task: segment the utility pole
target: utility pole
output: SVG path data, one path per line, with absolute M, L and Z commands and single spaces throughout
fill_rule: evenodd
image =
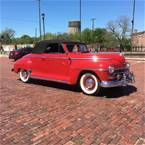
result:
M 91 19 L 92 23 L 92 43 L 94 43 L 94 34 L 95 26 L 94 28 L 95 24 L 95 20 L 97 19 L 93 18 Z M 92 47 L 93 49 L 93 44 Z
M 41 33 L 41 7 L 40 0 L 38 0 L 38 6 L 39 12 L 38 10 L 39 14 L 39 30 L 40 36 L 40 40 L 42 40 Z
M 40 14 L 42 15 L 43 27 L 43 40 L 45 40 L 45 13 Z
M 82 39 L 81 36 L 82 38 L 81 33 L 82 30 L 81 29 L 82 17 L 82 1 L 80 0 L 80 5 L 79 3 L 80 9 L 79 7 L 80 12 L 79 10 L 80 18 L 80 43 Z
M 134 23 L 135 11 L 135 0 L 134 0 L 133 5 L 133 11 L 132 24 L 132 35 L 134 31 Z
M 35 28 L 35 38 L 37 38 L 37 28 Z
M 132 25 L 131 38 L 131 53 L 132 51 L 132 47 L 133 49 L 132 44 L 132 39 L 134 31 L 134 23 L 135 11 L 135 0 L 133 2 L 133 14 L 132 12 L 133 16 L 132 19 L 131 23 L 132 21 Z
M 92 41 L 93 39 L 93 34 L 95 29 L 94 25 L 95 27 L 95 20 L 97 19 L 93 18 L 91 19 L 92 23 Z
M 37 28 L 35 28 L 35 43 L 37 40 Z

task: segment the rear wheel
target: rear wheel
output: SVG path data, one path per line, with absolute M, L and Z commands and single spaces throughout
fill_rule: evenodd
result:
M 80 87 L 83 92 L 88 95 L 98 94 L 96 93 L 98 93 L 100 89 L 99 80 L 98 79 L 94 74 L 90 73 L 86 73 L 82 75 L 80 79 Z
M 30 77 L 30 72 L 26 70 L 22 69 L 21 69 L 19 73 L 20 80 L 25 83 L 29 81 Z

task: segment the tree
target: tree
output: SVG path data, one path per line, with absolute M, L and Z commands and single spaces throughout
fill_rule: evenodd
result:
M 51 33 L 46 33 L 45 35 L 45 39 L 49 40 L 50 39 L 55 39 L 56 37 L 56 35 Z
M 33 37 L 32 39 L 29 35 L 24 34 L 26 35 L 23 35 L 19 38 L 17 39 L 17 43 L 22 44 L 32 44 L 34 40 L 33 41 Z
M 124 16 L 123 16 L 119 18 L 115 21 L 109 21 L 107 25 L 108 32 L 109 30 L 115 37 L 119 43 L 120 47 L 120 51 L 123 50 L 126 44 L 125 42 L 129 35 L 128 35 L 130 31 L 130 29 L 129 18 Z
M 82 39 L 85 43 L 89 44 L 92 43 L 92 31 L 88 28 L 87 28 L 83 30 L 82 33 Z
M 14 38 L 15 32 L 14 30 L 10 28 L 6 28 L 5 30 L 0 33 L 1 41 L 3 44 L 10 44 L 11 43 L 13 38 Z
M 104 40 L 103 47 L 108 48 L 117 48 L 119 44 L 117 40 L 116 41 L 116 37 L 110 32 L 106 31 L 105 35 L 104 36 Z
M 58 33 L 56 36 L 57 39 L 69 40 L 69 35 L 66 33 Z
M 75 41 L 80 41 L 80 33 L 76 33 L 72 34 L 69 34 L 69 39 Z
M 104 47 L 104 44 L 106 40 L 106 36 L 105 38 L 107 31 L 107 30 L 103 28 L 96 28 L 94 34 L 95 39 L 94 37 L 95 41 L 95 42 L 99 43 L 101 47 Z

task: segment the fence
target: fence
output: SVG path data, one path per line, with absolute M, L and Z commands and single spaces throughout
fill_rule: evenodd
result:
M 145 52 L 145 46 L 133 46 L 132 51 L 133 52 Z

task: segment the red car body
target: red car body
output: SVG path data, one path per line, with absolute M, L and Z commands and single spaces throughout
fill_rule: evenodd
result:
M 18 73 L 21 70 L 27 70 L 28 73 L 29 71 L 30 76 L 28 77 L 38 79 L 43 79 L 65 83 L 72 85 L 77 84 L 83 74 L 87 73 L 88 74 L 93 74 L 97 79 L 99 83 L 98 83 L 100 87 L 114 87 L 127 85 L 128 83 L 133 82 L 133 75 L 130 71 L 129 69 L 129 65 L 126 61 L 123 55 L 118 53 L 94 53 L 88 52 L 86 45 L 84 43 L 74 42 L 55 40 L 56 41 L 51 40 L 51 41 L 46 40 L 40 42 L 35 46 L 34 50 L 36 50 L 36 52 L 32 52 L 32 53 L 25 56 L 19 60 L 14 64 L 14 69 L 13 67 L 14 72 Z M 55 52 L 49 52 L 51 48 L 48 47 L 48 52 L 43 50 L 42 50 L 45 46 L 44 45 L 46 42 L 48 46 L 49 45 L 56 44 L 60 45 L 63 50 L 60 50 L 62 51 L 57 53 Z M 73 46 L 77 45 L 83 48 L 83 51 L 78 51 L 76 52 L 69 49 Z M 90 86 L 96 85 L 96 82 L 92 83 L 93 78 L 90 77 L 87 81 L 87 85 L 92 85 Z M 39 48 L 42 47 L 42 49 L 40 50 Z M 86 92 L 85 92 L 83 93 L 90 94 Z

